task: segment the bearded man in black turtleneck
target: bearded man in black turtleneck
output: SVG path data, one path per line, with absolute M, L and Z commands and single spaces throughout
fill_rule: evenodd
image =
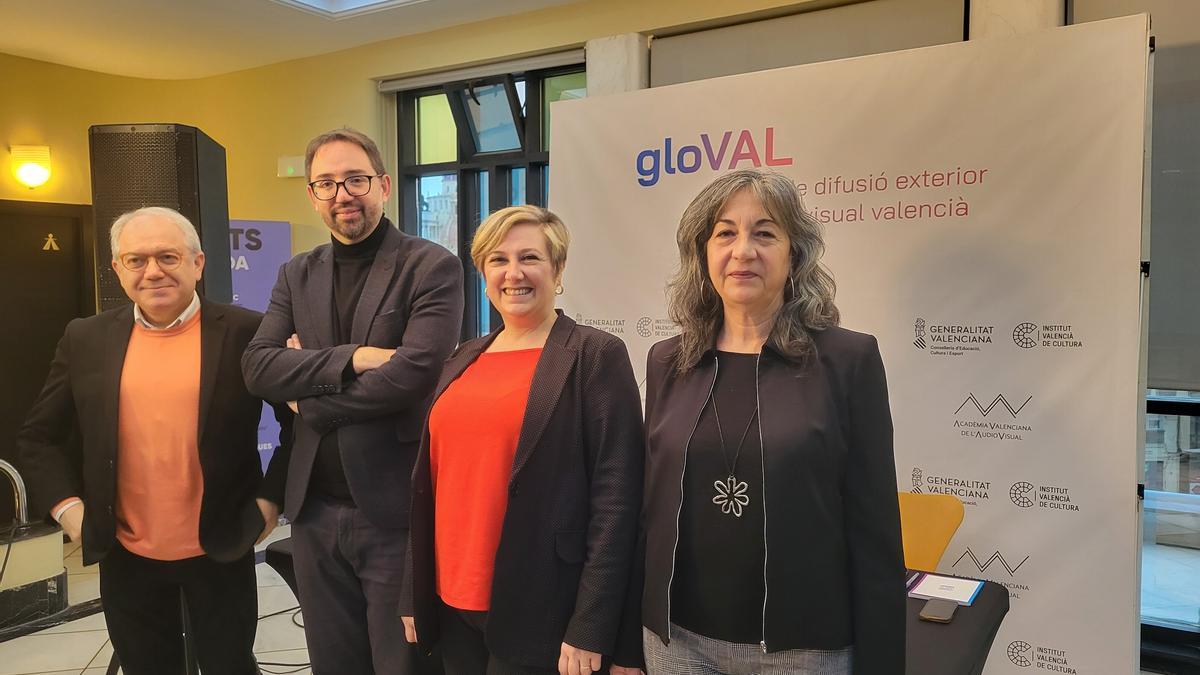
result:
M 392 185 L 375 142 L 360 132 L 339 128 L 312 139 L 305 154 L 309 198 L 331 232 L 331 242 L 296 256 L 281 268 L 266 316 L 242 359 L 248 390 L 265 399 L 287 402 L 298 414 L 283 511 L 291 519 L 294 562 L 313 673 L 414 673 L 414 654 L 396 614 L 407 551 L 410 476 L 423 424 L 442 364 L 457 343 L 463 310 L 463 271 L 458 257 L 433 242 L 400 233 L 382 213 Z

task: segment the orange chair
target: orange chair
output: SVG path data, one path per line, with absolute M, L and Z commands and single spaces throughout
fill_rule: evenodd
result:
M 935 571 L 945 551 L 964 518 L 964 506 L 956 496 L 941 494 L 919 494 L 899 492 L 899 502 L 904 556 L 906 567 L 914 570 Z

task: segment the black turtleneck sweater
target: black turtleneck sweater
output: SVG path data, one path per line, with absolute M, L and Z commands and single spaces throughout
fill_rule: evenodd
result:
M 366 239 L 353 244 L 345 244 L 331 237 L 333 260 L 333 286 L 331 290 L 333 324 L 336 328 L 338 345 L 351 343 L 351 330 L 355 311 L 372 265 L 390 224 L 385 218 L 380 223 Z M 334 430 L 322 437 L 315 460 L 311 480 L 311 489 L 316 493 L 338 501 L 353 503 L 341 459 L 338 432 Z M 344 378 L 349 379 L 354 376 L 353 366 L 348 363 Z

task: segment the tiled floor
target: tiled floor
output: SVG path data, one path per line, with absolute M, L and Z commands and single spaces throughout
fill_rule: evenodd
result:
M 104 675 L 112 653 L 102 615 L 95 615 L 0 644 L 0 675 Z M 1183 623 L 1200 622 L 1200 550 L 1147 544 L 1143 549 L 1143 614 Z M 298 666 L 308 662 L 304 631 L 293 623 L 291 611 L 260 620 L 254 649 L 264 674 L 312 675 L 310 668 Z M 297 606 L 297 601 L 283 580 L 264 563 L 257 566 L 259 593 L 259 615 L 263 616 Z M 98 597 L 98 573 L 95 567 L 82 567 L 79 545 L 68 545 L 65 564 L 68 570 L 70 602 L 76 604 Z M 289 536 L 289 527 L 277 528 L 267 542 Z
M 102 614 L 91 616 L 0 644 L 0 675 L 103 675 L 113 654 Z M 261 665 L 263 673 L 287 673 L 291 675 L 311 675 L 311 668 L 298 666 L 308 662 L 304 631 L 292 621 L 292 611 L 260 620 L 254 650 L 259 663 L 295 664 L 299 665 Z M 68 585 L 69 600 L 72 606 L 99 596 L 99 576 L 95 566 L 83 567 L 78 544 L 67 544 L 65 564 L 69 574 Z M 263 563 L 256 566 L 259 590 L 259 616 L 298 606 L 293 594 L 281 577 Z M 280 527 L 259 549 L 271 541 L 289 536 L 289 527 Z

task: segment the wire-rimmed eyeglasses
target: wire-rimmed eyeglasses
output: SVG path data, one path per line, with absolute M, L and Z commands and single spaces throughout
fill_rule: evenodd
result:
M 169 271 L 177 269 L 182 263 L 184 258 L 181 254 L 173 251 L 166 251 L 154 254 L 145 254 L 129 253 L 120 255 L 118 259 L 123 267 L 134 272 L 145 270 L 151 259 L 155 260 L 158 267 L 163 270 Z
M 370 192 L 373 179 L 382 175 L 356 175 L 348 177 L 341 181 L 335 181 L 331 179 L 323 179 L 310 182 L 308 185 L 314 197 L 320 200 L 327 201 L 335 199 L 339 188 L 344 189 L 349 196 L 361 196 Z

